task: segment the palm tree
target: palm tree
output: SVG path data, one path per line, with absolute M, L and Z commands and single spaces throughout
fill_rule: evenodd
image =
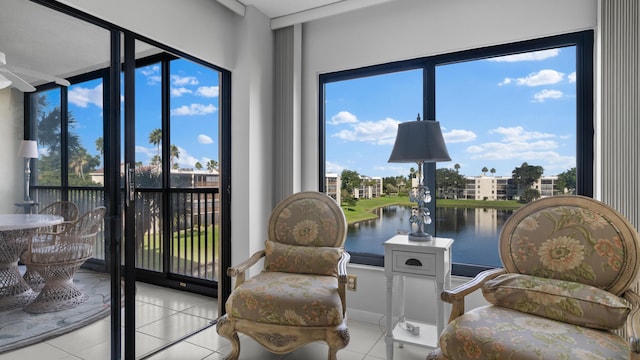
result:
M 212 172 L 218 168 L 218 162 L 215 160 L 209 160 L 209 162 L 207 164 L 207 170 L 210 172 Z
M 456 173 L 458 173 L 460 168 L 461 168 L 460 164 L 456 163 L 455 165 L 454 163 L 454 168 L 456 171 Z
M 103 137 L 98 137 L 95 142 L 96 148 L 100 155 L 100 162 L 102 162 L 102 158 L 104 155 L 104 144 Z
M 155 128 L 149 135 L 149 143 L 156 146 L 157 148 L 157 155 L 159 159 L 160 157 L 160 149 L 162 141 L 162 130 L 159 128 Z M 159 166 L 159 161 L 158 164 Z
M 200 162 L 196 162 L 195 167 L 197 171 L 198 169 L 198 171 L 202 169 L 203 167 L 201 163 Z
M 482 171 L 483 175 L 486 175 L 486 172 L 490 170 L 485 166 L 486 167 L 483 167 L 481 171 Z
M 89 162 L 89 154 L 86 153 L 86 151 L 81 151 L 77 153 L 76 153 L 74 157 L 70 162 L 70 166 L 74 169 L 76 176 L 84 180 L 84 168 Z
M 490 172 L 492 175 L 493 177 L 496 172 L 496 169 L 495 168 L 491 168 Z
M 174 164 L 174 161 L 178 159 L 179 159 L 180 152 L 178 147 L 175 145 L 171 145 L 170 148 L 170 158 L 171 168 L 175 169 L 179 168 L 177 167 L 178 163 Z

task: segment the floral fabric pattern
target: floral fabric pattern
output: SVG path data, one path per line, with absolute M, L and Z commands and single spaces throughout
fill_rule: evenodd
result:
M 306 274 L 302 275 L 279 272 L 263 272 L 241 284 L 234 290 L 226 303 L 226 311 L 234 318 L 246 319 L 264 323 L 298 326 L 330 326 L 340 324 L 343 320 L 342 302 L 338 293 L 338 282 L 336 277 Z
M 618 229 L 603 216 L 595 210 L 574 206 L 565 205 L 541 209 L 523 219 L 511 234 L 510 238 L 502 240 L 500 253 L 507 272 L 516 272 L 536 276 L 583 283 L 607 290 L 616 280 L 622 270 L 621 265 L 627 256 L 624 250 Z
M 303 198 L 291 203 L 279 211 L 274 211 L 270 223 L 270 240 L 285 244 L 294 245 L 324 247 L 341 247 L 344 243 L 344 228 L 346 225 L 342 211 L 339 207 L 333 206 L 313 198 Z
M 265 271 L 271 271 L 295 273 L 313 274 L 333 276 L 337 276 L 337 265 L 342 253 L 342 249 L 333 247 L 314 247 L 300 246 L 281 244 L 270 241 L 265 241 Z
M 614 330 L 623 326 L 631 309 L 627 301 L 606 291 L 590 286 L 579 283 L 536 277 L 518 274 L 503 274 L 489 281 L 483 285 L 482 291 L 485 298 L 489 303 L 526 313 L 542 316 L 547 318 L 577 325 L 606 330 Z
M 496 306 L 487 306 L 474 309 L 457 318 L 448 325 L 440 336 L 440 353 L 450 360 L 474 359 L 485 360 L 510 359 L 559 359 L 563 360 L 578 359 L 600 359 L 604 360 L 629 359 L 630 351 L 625 340 L 610 332 L 596 329 L 581 327 L 537 316 L 528 315 L 518 311 Z

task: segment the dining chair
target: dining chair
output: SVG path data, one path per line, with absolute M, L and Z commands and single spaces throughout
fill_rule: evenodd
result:
M 64 221 L 61 223 L 56 225 L 44 227 L 37 229 L 36 233 L 48 233 L 61 231 L 68 225 L 77 220 L 79 213 L 79 208 L 75 203 L 68 201 L 57 201 L 46 206 L 39 211 L 39 214 L 57 215 L 63 217 Z M 26 265 L 26 269 L 23 278 L 34 291 L 40 291 L 44 285 L 44 281 L 41 276 L 28 265 Z M 46 239 L 46 237 L 39 237 L 35 236 L 31 241 L 41 241 Z M 23 259 L 20 261 L 24 263 Z
M 93 256 L 97 233 L 102 228 L 106 207 L 100 206 L 85 213 L 75 221 L 68 225 L 61 232 L 41 233 L 36 235 L 37 239 L 29 244 L 28 250 L 24 253 L 24 261 L 42 276 L 45 282 L 44 286 L 36 298 L 23 309 L 28 313 L 44 313 L 69 309 L 84 303 L 88 299 L 87 295 L 81 292 L 73 283 L 73 277 L 78 268 L 87 260 Z

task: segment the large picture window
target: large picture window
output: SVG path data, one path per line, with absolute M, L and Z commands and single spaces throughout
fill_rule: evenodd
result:
M 371 265 L 383 265 L 383 242 L 398 232 L 410 231 L 411 204 L 407 194 L 417 181 L 417 164 L 387 163 L 399 123 L 421 118 L 439 121 L 452 161 L 427 166 L 425 178 L 433 196 L 431 212 L 434 220 L 427 230 L 437 236 L 453 238 L 453 272 L 458 275 L 472 275 L 484 269 L 501 266 L 497 245 L 499 233 L 506 219 L 519 207 L 538 198 L 563 194 L 592 195 L 592 31 L 558 36 L 320 75 L 320 128 L 322 133 L 320 172 L 326 176 L 321 188 L 341 204 L 349 222 L 349 230 L 345 247 L 352 255 L 352 262 Z

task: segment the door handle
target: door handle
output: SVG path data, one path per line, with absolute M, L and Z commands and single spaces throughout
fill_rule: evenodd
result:
M 129 207 L 131 201 L 134 201 L 135 187 L 135 170 L 131 168 L 130 164 L 128 162 L 125 166 L 125 185 L 126 189 L 125 194 L 125 202 L 127 207 Z

